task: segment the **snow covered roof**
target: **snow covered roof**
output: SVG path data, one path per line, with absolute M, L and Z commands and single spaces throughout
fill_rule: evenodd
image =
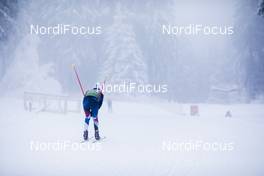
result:
M 234 91 L 238 91 L 239 89 L 237 85 L 223 85 L 221 86 L 211 86 L 211 90 L 214 91 L 229 92 Z

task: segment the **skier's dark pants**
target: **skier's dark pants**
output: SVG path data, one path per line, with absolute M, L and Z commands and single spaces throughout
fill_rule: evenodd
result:
M 88 126 L 89 125 L 90 117 L 92 117 L 94 122 L 94 128 L 96 132 L 98 129 L 98 116 L 97 118 L 98 114 L 99 106 L 97 99 L 96 101 L 96 97 L 90 96 L 86 96 L 85 98 L 84 96 L 83 103 L 83 108 L 85 113 L 86 119 L 85 117 L 85 122 Z

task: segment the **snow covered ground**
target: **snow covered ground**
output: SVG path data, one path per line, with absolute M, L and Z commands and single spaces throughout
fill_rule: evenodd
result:
M 258 176 L 264 175 L 264 170 L 263 166 L 264 160 L 263 150 L 264 146 L 264 105 L 255 104 L 247 105 L 217 105 L 199 104 L 200 116 L 194 117 L 189 116 L 189 105 L 155 101 L 149 102 L 113 101 L 113 113 L 108 113 L 105 103 L 99 115 L 101 136 L 107 136 L 106 140 L 96 143 L 87 143 L 81 144 L 83 125 L 83 113 L 58 114 L 45 112 L 24 112 L 23 107 L 23 102 L 15 99 L 1 98 L 0 103 L 0 176 L 13 175 L 87 175 L 178 175 L 192 176 L 203 175 Z M 231 111 L 233 116 L 229 118 L 224 117 L 227 110 Z M 93 135 L 93 126 L 90 126 L 90 135 Z M 193 144 L 199 147 L 195 149 L 191 148 Z M 219 148 L 211 148 L 215 143 Z M 58 144 L 65 147 L 58 147 Z

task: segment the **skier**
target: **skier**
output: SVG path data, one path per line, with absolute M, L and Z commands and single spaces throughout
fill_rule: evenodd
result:
M 96 140 L 100 140 L 100 138 L 98 126 L 98 111 L 102 105 L 104 97 L 104 96 L 100 87 L 100 85 L 98 82 L 94 88 L 90 90 L 87 90 L 84 96 L 83 102 L 83 106 L 85 114 L 84 135 L 83 133 L 84 140 L 88 140 L 88 129 L 90 118 L 92 118 L 94 123 L 95 134 L 95 138 Z

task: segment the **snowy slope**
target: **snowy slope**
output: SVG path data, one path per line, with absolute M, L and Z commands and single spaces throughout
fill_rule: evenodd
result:
M 263 132 L 264 124 L 264 110 L 263 105 L 212 105 L 200 104 L 200 117 L 192 117 L 188 116 L 189 105 L 185 104 L 178 108 L 178 104 L 153 102 L 151 104 L 142 102 L 127 102 L 123 101 L 113 102 L 113 113 L 108 113 L 104 104 L 99 117 L 101 136 L 107 136 L 106 140 L 96 144 L 88 143 L 80 144 L 83 125 L 83 114 L 70 113 L 65 115 L 61 114 L 26 112 L 22 109 L 23 105 L 21 100 L 1 99 L 0 127 L 0 175 L 118 175 L 200 175 L 264 175 L 263 167 L 264 159 L 261 155 L 264 144 L 264 136 Z M 233 143 L 233 151 L 226 151 L 200 150 L 196 151 L 178 150 L 169 150 L 164 147 L 164 142 L 189 142 L 200 141 L 224 143 Z M 65 143 L 84 146 L 86 150 L 69 148 L 65 150 L 52 148 L 48 150 L 32 150 L 31 141 L 38 143 Z M 232 110 L 233 118 L 223 118 L 227 109 Z M 90 125 L 90 135 L 93 135 L 93 129 Z M 179 115 L 179 108 L 181 111 L 183 115 Z

